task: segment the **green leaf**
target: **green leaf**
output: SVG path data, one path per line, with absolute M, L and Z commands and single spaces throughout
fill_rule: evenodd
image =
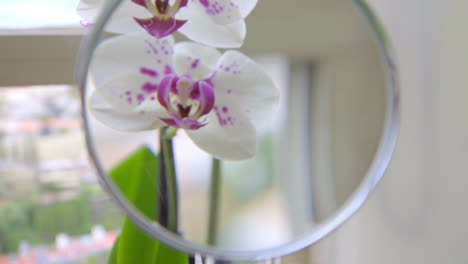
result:
M 111 251 L 110 256 L 109 254 L 108 264 L 117 264 L 117 257 L 118 243 L 119 239 L 118 237 L 115 241 Z
M 159 158 L 148 147 L 144 146 L 132 154 L 111 171 L 110 175 L 123 194 L 144 214 L 151 219 L 155 219 L 158 211 L 159 183 Z M 118 241 L 114 247 L 116 251 L 114 254 L 116 262 L 112 262 L 112 252 L 109 260 L 109 264 L 115 264 L 154 263 L 163 264 L 167 263 L 176 264 L 188 264 L 188 256 L 185 254 L 163 245 L 158 241 L 153 239 L 135 225 L 133 222 L 126 218 Z
M 141 212 L 148 217 L 154 219 L 156 215 L 158 203 L 159 169 L 159 158 L 147 147 L 142 147 L 112 170 L 110 174 L 121 191 Z M 156 258 L 159 247 L 159 242 L 153 239 L 137 227 L 133 222 L 126 218 L 119 238 L 119 242 L 117 248 L 117 264 L 150 263 L 154 263 Z
M 132 222 L 126 218 L 122 231 L 121 236 L 122 240 L 118 243 L 117 264 L 149 263 L 155 263 L 160 243 L 147 235 Z
M 144 180 L 147 180 L 147 185 L 151 185 L 155 188 L 150 190 L 153 194 L 153 200 L 156 200 L 159 183 L 159 158 L 146 146 L 142 146 L 114 168 L 110 173 L 110 175 L 113 179 L 115 184 L 119 187 L 120 190 L 134 205 L 139 206 L 137 204 L 138 200 L 134 193 L 138 189 L 138 185 Z
M 156 262 L 153 263 L 158 264 L 188 264 L 188 258 L 187 254 L 181 252 L 166 246 L 163 244 L 161 244 L 160 247 Z

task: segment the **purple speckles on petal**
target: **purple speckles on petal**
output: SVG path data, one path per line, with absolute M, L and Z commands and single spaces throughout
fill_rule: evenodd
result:
M 232 94 L 232 90 L 230 89 L 228 89 L 227 92 L 227 94 Z
M 199 0 L 199 1 L 203 6 L 208 7 L 209 7 L 210 4 L 208 0 Z
M 128 104 L 132 104 L 133 103 L 132 92 L 129 90 L 128 90 L 123 93 L 119 95 L 119 97 L 121 100 L 125 100 Z
M 221 71 L 228 72 L 229 72 L 233 74 L 239 74 L 240 72 L 240 68 L 238 63 L 234 62 L 228 65 L 225 65 L 221 64 L 216 67 Z
M 153 93 L 157 92 L 157 88 L 158 88 L 157 84 L 148 82 L 146 82 L 141 88 L 143 89 L 141 90 L 147 93 Z
M 221 107 L 221 111 L 219 111 L 219 107 L 218 106 L 214 106 L 214 108 L 213 108 L 218 119 L 218 121 L 219 125 L 223 127 L 229 125 L 235 126 L 235 118 L 232 118 L 234 117 L 228 115 L 229 110 L 227 106 L 225 106 Z
M 223 67 L 225 68 L 221 68 L 221 70 L 224 70 L 226 72 L 231 72 L 233 74 L 238 74 L 240 73 L 240 69 L 238 63 L 234 62 L 229 65 Z
M 155 78 L 160 74 L 155 70 L 153 70 L 149 68 L 143 67 L 140 68 L 140 73 L 144 75 L 145 75 Z
M 219 16 L 217 15 L 223 16 L 226 18 L 231 19 L 239 7 L 235 2 L 231 1 L 227 2 L 227 3 L 223 1 L 213 0 L 207 1 L 209 0 L 199 0 L 200 3 L 205 10 L 205 14 L 213 16 Z
M 138 94 L 137 96 L 137 100 L 138 104 L 140 104 L 144 101 L 146 97 L 142 94 Z
M 164 74 L 168 75 L 169 74 L 173 73 L 173 70 L 171 66 L 167 65 L 165 65 Z
M 201 60 L 197 59 L 195 60 L 194 60 L 191 66 L 192 68 L 193 69 L 197 68 L 200 62 L 200 61 Z
M 150 40 L 146 39 L 145 42 L 148 45 L 149 49 L 148 51 L 152 52 L 155 56 L 156 55 L 160 52 L 158 50 Z

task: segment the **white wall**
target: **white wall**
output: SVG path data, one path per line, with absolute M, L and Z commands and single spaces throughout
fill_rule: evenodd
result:
M 362 209 L 348 222 L 332 235 L 310 249 L 311 263 L 368 264 L 410 264 L 468 263 L 468 175 L 467 171 L 468 147 L 468 31 L 466 31 L 468 2 L 463 0 L 369 0 L 380 15 L 393 41 L 400 70 L 402 115 L 400 137 L 394 159 L 387 174 Z

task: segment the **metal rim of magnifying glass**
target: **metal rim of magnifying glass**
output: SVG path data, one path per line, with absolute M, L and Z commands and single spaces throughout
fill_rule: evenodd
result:
M 396 144 L 399 124 L 399 93 L 397 83 L 397 74 L 388 39 L 382 26 L 365 0 L 352 0 L 354 4 L 371 29 L 378 46 L 386 72 L 387 82 L 386 90 L 387 96 L 384 128 L 377 152 L 362 182 L 337 212 L 332 215 L 323 223 L 317 226 L 313 231 L 285 244 L 271 248 L 249 251 L 235 251 L 225 250 L 195 244 L 182 238 L 168 231 L 157 223 L 150 221 L 125 199 L 120 191 L 107 175 L 98 157 L 90 131 L 88 114 L 86 110 L 86 95 L 87 72 L 94 50 L 98 44 L 104 26 L 122 0 L 109 0 L 106 5 L 97 22 L 93 27 L 91 31 L 84 39 L 78 56 L 79 60 L 76 66 L 76 80 L 81 92 L 82 115 L 84 120 L 84 125 L 87 148 L 97 170 L 103 187 L 113 198 L 133 222 L 151 236 L 172 247 L 192 255 L 210 256 L 216 259 L 234 261 L 259 261 L 277 258 L 291 254 L 311 245 L 318 241 L 337 228 L 353 215 L 361 206 L 384 174 L 390 162 Z

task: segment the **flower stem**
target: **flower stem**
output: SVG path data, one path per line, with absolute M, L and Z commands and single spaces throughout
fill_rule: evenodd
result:
M 174 134 L 167 130 L 169 129 L 166 127 L 160 129 L 160 140 L 161 150 L 163 157 L 164 175 L 160 175 L 166 178 L 167 190 L 167 201 L 168 205 L 167 212 L 167 228 L 171 231 L 176 233 L 178 230 L 178 191 L 177 178 L 175 168 L 173 145 L 172 138 Z
M 166 171 L 164 163 L 164 155 L 162 149 L 159 154 L 159 183 L 157 187 L 158 201 L 159 199 L 158 209 L 156 213 L 156 218 L 160 225 L 167 227 L 168 225 L 168 210 L 166 201 L 168 201 L 168 193 L 167 182 Z M 161 135 L 159 141 L 161 146 L 163 145 L 162 140 Z
M 219 206 L 220 202 L 221 182 L 222 178 L 221 171 L 221 161 L 217 159 L 213 158 L 212 161 L 211 179 L 210 190 L 209 211 L 208 234 L 207 243 L 210 245 L 215 245 L 217 241 L 218 224 L 219 220 Z

